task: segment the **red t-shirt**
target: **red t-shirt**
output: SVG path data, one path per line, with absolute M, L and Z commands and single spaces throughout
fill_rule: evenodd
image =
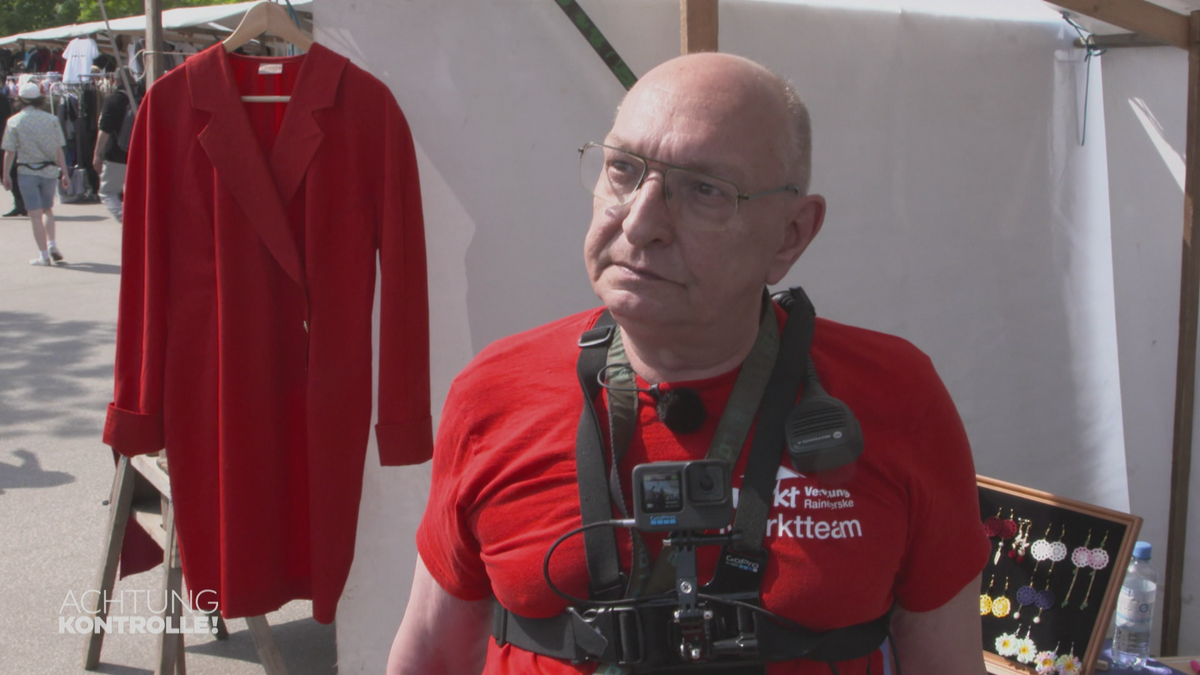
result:
M 769 559 L 761 589 L 763 606 L 816 631 L 873 621 L 895 603 L 914 613 L 935 610 L 954 596 L 983 569 L 991 546 L 981 530 L 973 462 L 966 434 L 951 399 L 926 356 L 903 339 L 818 319 L 812 352 L 824 388 L 852 408 L 863 429 L 865 452 L 835 484 L 822 477 L 797 475 L 785 455 L 778 475 L 764 543 Z M 567 604 L 546 585 L 542 575 L 543 556 L 556 538 L 581 524 L 574 449 L 582 398 L 575 372 L 579 335 L 591 327 L 601 310 L 591 310 L 496 342 L 479 354 L 454 382 L 444 408 L 434 452 L 430 498 L 416 538 L 420 556 L 436 581 L 453 596 L 470 601 L 494 596 L 509 610 L 526 617 L 546 617 L 562 612 Z M 704 458 L 738 371 L 701 381 L 663 384 L 696 388 L 709 415 L 699 432 L 676 435 L 658 420 L 651 397 L 642 394 L 634 437 L 621 466 L 623 494 L 628 498 L 632 467 L 640 463 Z M 595 663 L 573 664 L 494 642 L 489 643 L 486 674 L 592 673 Z M 556 586 L 574 596 L 586 598 L 588 583 L 582 535 L 568 540 L 554 552 L 550 574 Z M 770 665 L 769 674 L 828 674 L 828 665 L 804 660 Z M 879 652 L 837 667 L 842 674 L 883 671 Z M 699 548 L 700 583 L 711 577 L 719 549 L 713 546 Z M 629 570 L 630 536 L 622 530 L 617 538 L 624 569 Z M 732 473 L 738 489 L 748 452 L 744 450 Z M 656 553 L 662 537 L 644 536 Z M 603 395 L 597 412 L 605 420 Z

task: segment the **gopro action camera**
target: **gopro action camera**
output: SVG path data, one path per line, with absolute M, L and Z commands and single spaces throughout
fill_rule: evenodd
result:
M 723 460 L 707 459 L 682 462 L 657 462 L 638 465 L 633 468 L 633 491 L 635 526 L 640 531 L 696 531 L 719 530 L 728 526 L 732 522 L 733 510 L 730 465 Z

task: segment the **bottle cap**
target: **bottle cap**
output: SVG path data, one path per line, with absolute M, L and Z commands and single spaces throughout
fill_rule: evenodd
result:
M 1145 561 L 1151 559 L 1152 553 L 1152 546 L 1150 542 L 1138 541 L 1135 545 L 1133 553 L 1133 558 Z

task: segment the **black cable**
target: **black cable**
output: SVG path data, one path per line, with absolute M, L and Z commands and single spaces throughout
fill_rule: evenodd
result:
M 832 662 L 827 662 L 827 664 L 834 675 L 841 675 L 837 668 L 834 662 L 830 661 Z
M 614 519 L 580 526 L 569 531 L 557 539 L 549 548 L 543 559 L 543 573 L 544 579 L 551 590 L 574 605 L 584 605 L 594 607 L 630 605 L 631 601 L 635 605 L 668 597 L 674 594 L 673 590 L 663 594 L 633 599 L 625 599 L 606 601 L 592 600 L 575 597 L 558 588 L 552 581 L 550 575 L 550 563 L 553 552 L 567 539 L 590 529 L 601 527 L 633 527 L 634 519 Z

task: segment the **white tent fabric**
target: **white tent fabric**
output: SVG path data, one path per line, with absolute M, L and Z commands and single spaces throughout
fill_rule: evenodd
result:
M 163 29 L 167 31 L 184 31 L 202 28 L 213 31 L 232 31 L 248 9 L 258 2 L 254 1 L 235 4 L 178 8 L 164 11 L 162 15 Z M 0 46 L 26 41 L 64 41 L 79 37 L 94 35 L 105 30 L 104 21 L 97 21 L 24 33 L 0 38 Z M 141 33 L 145 31 L 145 16 L 136 16 L 110 20 L 110 27 L 116 33 Z M 313 0 L 293 0 L 291 5 L 298 10 L 310 11 Z
M 1136 259 L 1154 271 L 1136 287 L 1115 287 L 1104 82 L 1100 59 L 1088 70 L 1071 28 L 1039 0 L 946 0 L 936 13 L 917 0 L 809 0 L 803 3 L 725 0 L 720 3 L 720 49 L 758 59 L 792 79 L 811 108 L 815 131 L 814 187 L 830 204 L 826 227 L 786 281 L 805 285 L 822 316 L 907 337 L 930 355 L 953 395 L 968 428 L 979 473 L 1096 504 L 1144 515 L 1157 550 L 1164 551 L 1169 462 L 1181 210 L 1166 204 L 1166 258 Z M 412 126 L 422 170 L 430 274 L 435 412 L 461 366 L 494 339 L 596 304 L 582 268 L 582 240 L 590 215 L 590 198 L 576 182 L 574 149 L 605 134 L 624 89 L 553 2 L 436 3 L 416 9 L 382 0 L 324 0 L 316 6 L 317 38 L 390 83 Z M 367 466 L 356 561 L 339 613 L 339 669 L 377 673 L 403 609 L 414 557 L 411 542 L 428 490 L 427 468 L 399 471 Z M 677 0 L 580 2 L 636 75 L 679 53 L 679 5 Z M 1152 327 L 1139 324 L 1140 297 L 1175 292 L 1155 302 Z M 1154 175 L 1122 150 L 1115 159 L 1149 180 Z M 1120 230 L 1122 242 L 1151 236 L 1130 223 Z M 1173 337 L 1125 353 L 1123 341 Z M 1122 250 L 1120 274 L 1142 274 Z M 1153 349 L 1153 369 L 1139 372 L 1141 352 Z M 1184 622 L 1185 635 L 1196 636 L 1194 610 Z M 1162 460 L 1155 469 L 1142 459 L 1150 454 Z

